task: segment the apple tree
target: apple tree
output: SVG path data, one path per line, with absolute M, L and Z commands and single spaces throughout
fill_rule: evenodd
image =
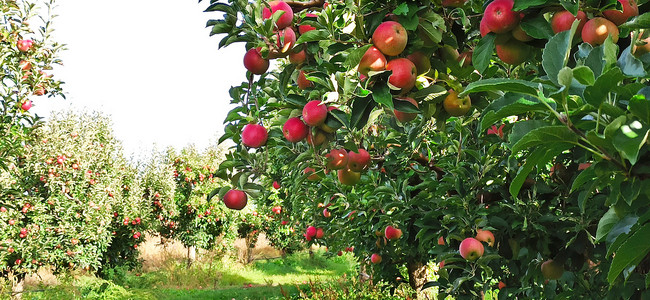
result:
M 255 1 L 231 0 L 226 3 L 213 1 L 206 11 L 223 13 L 221 18 L 207 22 L 212 34 L 225 34 L 219 46 L 245 41 L 248 50 L 242 58 L 249 79 L 229 92 L 236 107 L 228 113 L 223 140 L 230 139 L 236 144 L 216 173 L 257 202 L 284 207 L 303 228 L 307 241 L 324 245 L 335 251 L 352 250 L 365 266 L 373 253 L 383 258 L 369 270 L 374 277 L 397 285 L 405 274 L 412 289 L 420 291 L 437 285 L 439 293 L 461 299 L 487 296 L 537 298 L 579 295 L 586 298 L 647 296 L 650 258 L 647 166 L 650 56 L 648 49 L 650 18 L 647 1 L 509 1 L 306 1 Z M 428 282 L 431 260 L 439 263 L 438 280 Z M 281 181 L 285 197 L 278 197 L 271 183 Z M 269 69 L 269 60 L 275 59 L 277 68 Z

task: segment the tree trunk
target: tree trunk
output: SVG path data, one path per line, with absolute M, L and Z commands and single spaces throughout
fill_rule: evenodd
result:
M 12 284 L 12 294 L 11 299 L 22 299 L 22 294 L 24 290 L 24 284 L 25 274 L 20 274 L 16 275 L 10 275 L 9 278 L 11 280 Z
M 407 266 L 409 277 L 409 284 L 414 290 L 419 291 L 426 282 L 426 265 L 419 261 L 408 261 Z
M 187 266 L 190 267 L 196 259 L 196 247 L 194 246 L 190 246 L 189 248 L 188 246 L 187 262 Z

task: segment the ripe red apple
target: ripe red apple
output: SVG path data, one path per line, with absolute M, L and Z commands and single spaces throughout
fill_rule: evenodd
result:
M 371 46 L 365 53 L 361 59 L 359 65 L 358 70 L 362 75 L 367 76 L 369 71 L 380 71 L 385 70 L 387 62 L 386 58 L 382 52 L 375 46 Z
M 24 111 L 28 111 L 32 106 L 32 101 L 30 100 L 26 100 L 22 103 L 21 107 Z
M 312 226 L 308 226 L 306 230 L 306 237 L 311 238 L 317 235 L 317 231 L 316 227 Z
M 527 59 L 530 52 L 530 47 L 522 42 L 513 39 L 501 44 L 496 44 L 496 52 L 498 57 L 504 62 L 513 65 L 518 65 L 522 63 Z
M 1 207 L 0 208 L 0 212 L 5 212 L 8 210 L 3 206 Z
M 331 170 L 339 170 L 347 167 L 348 163 L 348 154 L 346 150 L 342 149 L 332 149 L 329 153 L 325 155 L 327 162 L 326 167 Z
M 445 7 L 459 7 L 463 6 L 466 1 L 467 0 L 443 0 L 442 2 L 442 6 Z
M 223 201 L 226 206 L 227 207 L 231 209 L 240 210 L 244 208 L 246 206 L 247 202 L 247 197 L 246 193 L 240 190 L 232 189 L 231 189 L 224 195 L 223 200 Z
M 372 254 L 370 259 L 373 264 L 377 264 L 381 263 L 382 259 L 382 258 L 379 254 L 375 253 Z
M 305 73 L 303 70 L 300 70 L 296 81 L 298 86 L 301 90 L 304 90 L 310 87 L 312 87 L 314 86 L 313 82 L 310 81 L 306 78 Z
M 262 146 L 266 144 L 268 136 L 267 130 L 261 125 L 257 124 L 247 124 L 242 131 L 242 143 L 246 146 L 252 148 L 257 148 Z
M 357 152 L 352 151 L 348 152 L 348 167 L 351 171 L 360 172 L 367 170 L 369 166 L 371 158 L 369 153 L 366 150 L 359 148 Z
M 316 229 L 316 231 L 315 238 L 318 239 L 322 239 L 324 237 L 324 233 L 323 229 L 319 227 L 319 228 Z
M 295 33 L 291 27 L 288 27 L 276 32 L 277 43 L 276 44 L 280 51 L 280 53 L 273 53 L 273 57 L 279 57 L 286 56 L 295 44 L 297 39 Z
M 492 31 L 487 27 L 486 19 L 485 17 L 481 19 L 480 24 L 480 33 L 481 37 L 483 37 Z
M 279 183 L 276 181 L 274 181 L 273 184 L 273 188 L 278 189 L 281 187 Z
M 340 256 L 344 255 L 343 254 L 343 251 L 338 251 L 337 255 Z
M 520 18 L 519 12 L 513 11 L 514 1 L 512 0 L 495 0 L 486 7 L 483 17 L 486 27 L 492 32 L 497 33 L 505 33 L 511 31 L 519 24 Z
M 318 126 L 324 123 L 327 116 L 328 110 L 326 105 L 319 100 L 312 100 L 307 103 L 303 108 L 303 119 L 306 124 L 310 126 Z
M 298 30 L 301 35 L 309 31 L 313 30 L 317 29 L 316 28 L 310 25 L 299 25 Z M 317 18 L 317 15 L 311 13 L 307 13 L 306 16 L 307 17 Z
M 289 142 L 296 143 L 306 138 L 308 134 L 308 127 L 299 117 L 295 117 L 287 120 L 283 126 L 283 134 Z
M 262 58 L 260 51 L 261 48 L 253 48 L 248 50 L 244 57 L 244 60 L 243 60 L 245 68 L 252 73 L 258 75 L 264 74 L 268 70 L 269 66 L 269 60 Z
M 615 24 L 608 20 L 604 18 L 600 17 L 596 17 L 586 22 L 581 32 L 583 41 L 592 45 L 593 46 L 597 46 L 603 44 L 607 37 L 610 35 L 612 36 L 612 40 L 615 44 L 619 38 L 619 32 L 618 28 Z
M 471 108 L 471 101 L 468 95 L 462 99 L 458 98 L 458 93 L 452 89 L 449 90 L 449 95 L 445 98 L 443 102 L 443 106 L 445 110 L 449 115 L 458 117 L 466 114 Z
M 484 252 L 484 248 L 483 244 L 479 241 L 473 238 L 466 238 L 461 242 L 459 250 L 462 257 L 467 260 L 475 260 L 482 256 Z
M 445 245 L 445 241 L 443 236 L 440 236 L 438 240 L 438 245 Z
M 304 63 L 306 61 L 307 57 L 306 51 L 304 49 L 302 50 L 297 52 L 293 52 L 289 54 L 289 60 L 291 64 L 296 65 L 300 65 Z
M 17 46 L 18 50 L 22 52 L 26 52 L 30 50 L 33 46 L 33 41 L 28 39 L 26 40 L 22 40 L 22 39 L 17 41 Z
M 324 209 L 323 210 L 323 215 L 325 218 L 329 218 L 331 217 L 331 213 L 329 212 L 327 208 L 326 208 Z
M 494 246 L 495 240 L 494 236 L 489 230 L 485 230 L 479 229 L 477 231 L 476 239 L 482 242 L 486 242 L 490 247 Z
M 285 12 L 283 13 L 277 21 L 275 25 L 276 25 L 277 29 L 283 29 L 291 25 L 293 20 L 293 10 L 288 4 L 283 1 L 270 1 L 269 5 L 271 9 L 265 7 L 262 12 L 263 19 L 269 19 L 275 12 L 281 10 Z
M 506 284 L 504 282 L 500 281 L 499 281 L 498 285 L 498 289 L 501 289 L 506 287 Z
M 410 54 L 406 57 L 406 58 L 410 60 L 416 67 L 416 74 L 424 74 L 428 73 L 431 68 L 431 63 L 428 56 L 422 52 L 418 51 L 415 52 Z
M 19 63 L 19 68 L 20 66 L 21 70 L 26 71 L 30 70 L 32 68 L 32 64 L 30 62 L 23 60 L 22 59 Z
M 311 181 L 316 181 L 320 179 L 320 177 L 316 172 L 316 170 L 310 167 L 308 167 L 303 170 L 304 175 L 305 174 L 309 174 L 310 175 L 306 178 Z
M 276 214 L 281 214 L 282 209 L 281 206 L 276 206 L 272 207 L 272 212 L 274 212 Z
M 614 24 L 618 26 L 626 22 L 630 18 L 639 15 L 639 11 L 638 6 L 635 0 L 618 0 L 618 2 L 622 4 L 622 12 L 615 9 L 603 11 L 603 15 L 609 20 L 613 22 Z
M 403 123 L 408 122 L 413 120 L 417 117 L 418 113 L 408 113 L 399 111 L 395 108 L 394 113 L 394 114 L 398 121 L 402 122 Z M 416 107 L 419 107 L 418 104 L 415 99 L 408 97 L 405 97 L 401 98 L 396 98 L 399 100 L 407 101 L 411 103 Z
M 551 259 L 550 259 L 541 264 L 541 271 L 545 279 L 551 280 L 555 280 L 560 279 L 564 272 L 564 268 L 562 264 L 558 263 Z
M 558 33 L 564 31 L 569 30 L 576 19 L 580 20 L 576 33 L 576 34 L 580 34 L 584 26 L 587 21 L 587 16 L 583 11 L 579 11 L 575 17 L 570 11 L 564 10 L 558 12 L 554 14 L 551 20 L 551 26 L 554 33 Z
M 14 219 L 10 219 L 9 221 L 8 219 L 8 224 L 10 225 L 14 225 L 15 224 L 15 220 Z
M 391 240 L 399 239 L 402 235 L 402 230 L 389 225 L 385 228 L 385 232 L 384 232 L 386 239 Z
M 319 146 L 323 144 L 327 141 L 327 136 L 325 132 L 321 130 L 316 127 L 313 131 L 311 130 L 308 131 L 307 142 L 308 144 L 313 146 L 314 147 Z
M 358 172 L 352 171 L 346 168 L 338 170 L 337 176 L 341 184 L 348 185 L 353 185 L 357 184 L 360 180 L 360 178 L 361 174 Z
M 386 66 L 386 70 L 390 70 L 394 72 L 389 76 L 389 83 L 394 86 L 401 89 L 403 92 L 407 92 L 412 89 L 415 85 L 417 74 L 417 70 L 414 64 L 409 60 L 405 58 L 397 58 L 397 59 L 390 60 Z
M 384 54 L 390 56 L 398 56 L 405 48 L 408 41 L 408 35 L 406 30 L 400 23 L 393 21 L 387 21 L 380 24 L 375 30 L 372 37 L 373 44 Z

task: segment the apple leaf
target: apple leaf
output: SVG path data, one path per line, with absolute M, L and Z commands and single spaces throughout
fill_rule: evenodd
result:
M 420 113 L 421 111 L 414 105 L 411 102 L 395 98 L 393 101 L 394 109 L 401 112 L 412 113 Z
M 633 115 L 637 117 L 643 121 L 647 124 L 650 124 L 650 100 L 646 99 L 645 95 L 634 95 L 630 100 L 627 108 Z
M 484 73 L 488 66 L 492 57 L 495 46 L 495 41 L 496 35 L 493 33 L 489 33 L 481 39 L 475 49 L 472 58 L 472 62 L 476 69 L 480 74 Z
M 573 69 L 573 77 L 581 84 L 589 86 L 593 85 L 595 82 L 595 76 L 593 70 L 592 71 L 589 67 L 583 66 L 579 66 Z
M 579 2 L 574 1 L 560 0 L 560 4 L 568 11 L 570 12 L 575 16 L 576 16 L 579 8 Z
M 505 92 L 512 92 L 525 94 L 535 96 L 539 95 L 538 94 L 539 83 L 516 79 L 502 78 L 489 78 L 470 83 L 463 92 L 458 95 L 459 98 L 468 95 L 466 94 L 487 91 L 493 91 L 497 90 Z M 552 87 L 548 87 L 549 91 Z
M 374 86 L 372 90 L 372 94 L 373 100 L 379 104 L 383 104 L 391 109 L 393 109 L 393 103 L 392 96 L 390 92 L 390 88 L 386 85 L 382 84 L 379 84 Z
M 586 183 L 593 181 L 595 181 L 597 178 L 594 167 L 589 167 L 578 174 L 572 184 L 570 192 L 574 192 L 575 191 Z
M 609 233 L 616 223 L 620 222 L 620 218 L 616 215 L 614 207 L 611 207 L 600 220 L 598 226 L 596 236 L 596 241 L 601 242 Z
M 431 281 L 427 282 L 422 286 L 420 290 L 424 290 L 428 288 L 439 286 L 440 286 L 440 283 L 436 281 Z
M 565 150 L 571 148 L 571 145 L 566 143 L 553 143 L 539 147 L 529 154 L 523 166 L 520 167 L 509 188 L 509 192 L 513 198 L 516 198 L 523 184 L 535 166 L 543 165 Z
M 535 6 L 546 4 L 547 0 L 516 0 L 514 1 L 513 10 L 515 11 L 519 11 Z
M 628 266 L 637 264 L 644 257 L 645 257 L 650 250 L 650 243 L 647 242 L 650 240 L 650 223 L 643 226 L 626 239 L 626 241 L 618 248 L 614 257 L 607 277 L 608 281 L 611 285 L 622 271 Z
M 364 127 L 368 120 L 370 113 L 375 106 L 374 103 L 370 97 L 366 97 L 362 98 L 356 98 L 352 104 L 352 108 L 350 120 L 350 124 L 352 128 L 360 129 Z
M 616 132 L 613 138 L 613 145 L 625 159 L 629 160 L 632 165 L 636 164 L 641 147 L 647 142 L 650 131 L 649 126 L 633 119 L 630 123 L 622 125 Z
M 218 2 L 212 4 L 205 9 L 204 12 L 221 11 L 230 14 L 236 14 L 236 12 L 230 5 L 223 3 L 218 3 Z
M 618 67 L 622 69 L 623 74 L 630 77 L 646 77 L 647 73 L 644 68 L 643 62 L 631 54 L 631 47 L 627 47 L 621 54 L 617 62 Z
M 632 30 L 641 29 L 645 29 L 650 28 L 650 12 L 647 12 L 643 14 L 635 17 L 631 19 L 625 23 L 619 26 L 621 28 L 626 28 Z
M 483 130 L 494 124 L 501 119 L 509 116 L 522 114 L 534 111 L 544 111 L 548 109 L 539 99 L 526 95 L 508 92 L 503 96 L 491 102 L 483 111 L 483 116 L 480 123 L 480 130 Z M 548 102 L 549 105 L 554 108 L 556 107 L 556 102 Z
M 558 74 L 562 68 L 566 66 L 570 57 L 570 53 L 573 37 L 576 31 L 579 21 L 575 20 L 570 30 L 561 32 L 550 38 L 545 47 L 542 54 L 542 66 L 548 75 L 548 77 L 554 84 L 558 85 Z
M 522 151 L 522 150 L 536 146 L 548 144 L 567 144 L 578 145 L 578 139 L 577 135 L 564 125 L 556 125 L 554 126 L 547 126 L 531 130 L 513 145 L 512 150 L 513 154 Z
M 534 38 L 539 39 L 548 39 L 555 35 L 548 21 L 541 14 L 535 17 L 521 22 L 520 24 L 523 30 L 529 35 Z
M 288 94 L 285 99 L 286 101 L 299 107 L 303 107 L 307 102 L 307 100 L 304 96 L 296 94 Z
M 350 123 L 348 119 L 348 115 L 344 112 L 339 110 L 333 110 L 328 112 L 328 116 L 326 120 L 326 124 L 331 127 L 334 128 L 338 128 L 342 126 L 344 126 L 348 128 L 350 128 Z M 340 123 L 339 127 L 330 126 L 336 124 L 330 124 L 330 119 L 334 119 L 336 120 Z
M 295 45 L 297 45 L 308 42 L 318 41 L 327 39 L 330 35 L 328 31 L 326 30 L 311 30 L 301 35 L 297 40 Z
M 358 65 L 361 59 L 366 52 L 372 45 L 365 45 L 365 46 L 352 50 L 348 55 L 344 65 L 351 68 Z
M 596 80 L 593 86 L 589 86 L 585 89 L 583 93 L 583 97 L 586 102 L 597 108 L 606 100 L 609 93 L 615 86 L 625 78 L 620 68 L 614 68 L 599 76 Z

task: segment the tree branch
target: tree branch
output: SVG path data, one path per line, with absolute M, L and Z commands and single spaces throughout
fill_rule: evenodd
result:
M 306 2 L 300 1 L 293 1 L 289 0 L 291 1 L 285 1 L 293 10 L 294 12 L 298 12 L 307 9 L 317 7 L 321 7 L 325 4 L 325 0 L 311 0 Z

